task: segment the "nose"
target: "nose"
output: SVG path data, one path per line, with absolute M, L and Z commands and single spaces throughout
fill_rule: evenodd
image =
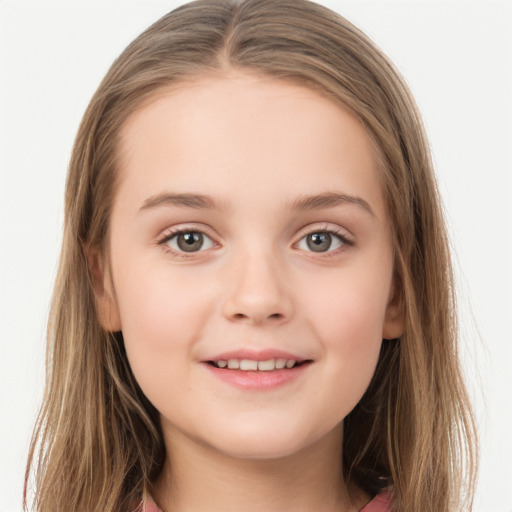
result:
M 290 288 L 291 283 L 287 282 L 282 267 L 278 264 L 277 259 L 270 256 L 265 257 L 261 255 L 241 258 L 226 278 L 230 281 L 229 291 L 222 308 L 224 316 L 230 321 L 258 325 L 267 323 L 280 324 L 288 322 L 293 314 L 293 303 Z

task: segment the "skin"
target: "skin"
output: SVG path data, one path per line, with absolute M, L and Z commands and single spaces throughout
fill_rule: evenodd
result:
M 265 510 L 270 511 L 356 511 L 370 498 L 357 490 L 351 503 L 341 473 L 342 421 L 362 397 L 374 373 L 382 340 L 401 335 L 404 320 L 393 287 L 393 253 L 389 222 L 373 147 L 361 123 L 343 108 L 307 88 L 233 70 L 221 76 L 205 76 L 182 87 L 164 91 L 129 117 L 122 130 L 119 154 L 121 177 L 110 220 L 109 261 L 92 263 L 99 268 L 97 290 L 103 325 L 111 331 L 122 330 L 131 368 L 143 391 L 160 412 L 167 451 L 166 465 L 154 487 L 154 498 L 165 511 Z M 285 350 L 312 361 L 297 379 L 271 390 L 242 390 L 217 379 L 203 362 L 222 352 L 244 348 Z M 207 234 L 201 250 L 180 254 L 176 238 L 167 240 L 175 228 Z M 323 207 L 293 209 L 290 205 L 307 195 L 335 193 L 360 200 L 340 201 Z M 204 194 L 215 200 L 215 207 L 201 208 L 158 201 L 162 194 Z M 314 252 L 307 243 L 307 234 L 334 231 L 332 245 L 323 252 Z

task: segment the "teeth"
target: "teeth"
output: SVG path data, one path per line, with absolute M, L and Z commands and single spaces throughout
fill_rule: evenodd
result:
M 245 371 L 271 371 L 277 369 L 292 368 L 297 364 L 296 360 L 276 359 L 272 359 L 264 361 L 259 361 L 247 359 L 231 359 L 226 360 L 213 361 L 214 365 L 220 368 L 237 369 Z
M 258 362 L 253 360 L 244 359 L 240 361 L 240 365 L 239 366 L 241 370 L 257 370 L 258 368 Z
M 258 370 L 263 371 L 270 371 L 275 369 L 275 360 L 271 359 L 272 360 L 262 361 L 258 361 L 257 366 Z

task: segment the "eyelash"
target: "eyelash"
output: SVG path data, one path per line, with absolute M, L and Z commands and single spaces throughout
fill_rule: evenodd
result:
M 332 257 L 337 255 L 350 247 L 354 246 L 354 240 L 350 238 L 342 231 L 332 227 L 326 226 L 322 228 L 315 227 L 315 228 L 309 230 L 301 236 L 300 240 L 294 245 L 297 245 L 303 240 L 310 235 L 315 234 L 328 234 L 336 238 L 340 241 L 342 245 L 338 248 L 333 250 L 329 250 L 324 252 L 306 251 L 314 255 L 316 254 L 322 257 Z
M 322 257 L 329 257 L 337 255 L 340 252 L 354 245 L 354 241 L 341 231 L 331 227 L 327 227 L 311 229 L 304 233 L 299 240 L 293 245 L 296 246 L 307 237 L 313 234 L 328 234 L 338 239 L 342 243 L 341 247 L 333 250 L 328 250 L 324 252 L 306 251 L 305 252 L 322 255 Z M 212 242 L 213 246 L 218 245 L 208 233 L 201 229 L 195 228 L 181 228 L 168 231 L 157 241 L 157 244 L 162 246 L 166 252 L 170 253 L 174 256 L 181 258 L 189 258 L 198 253 L 205 250 L 192 251 L 188 254 L 183 251 L 178 251 L 172 248 L 168 244 L 169 241 L 181 234 L 194 233 L 200 234 L 208 238 Z
M 213 245 L 218 245 L 213 239 L 205 230 L 196 228 L 180 228 L 178 229 L 166 231 L 163 235 L 157 242 L 157 244 L 162 246 L 166 252 L 167 252 L 178 258 L 189 258 L 195 254 L 199 252 L 203 252 L 203 250 L 187 253 L 183 251 L 178 251 L 170 247 L 168 244 L 169 241 L 181 234 L 194 233 L 198 233 L 211 240 Z

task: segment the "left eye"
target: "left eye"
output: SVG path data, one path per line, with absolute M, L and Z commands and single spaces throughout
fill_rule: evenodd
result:
M 212 239 L 203 233 L 198 231 L 183 231 L 174 234 L 167 238 L 165 242 L 169 247 L 178 252 L 192 253 L 208 249 L 214 246 Z
M 332 232 L 324 231 L 314 232 L 307 235 L 300 240 L 298 245 L 299 249 L 320 253 L 334 250 L 343 246 L 346 242 L 341 236 Z

